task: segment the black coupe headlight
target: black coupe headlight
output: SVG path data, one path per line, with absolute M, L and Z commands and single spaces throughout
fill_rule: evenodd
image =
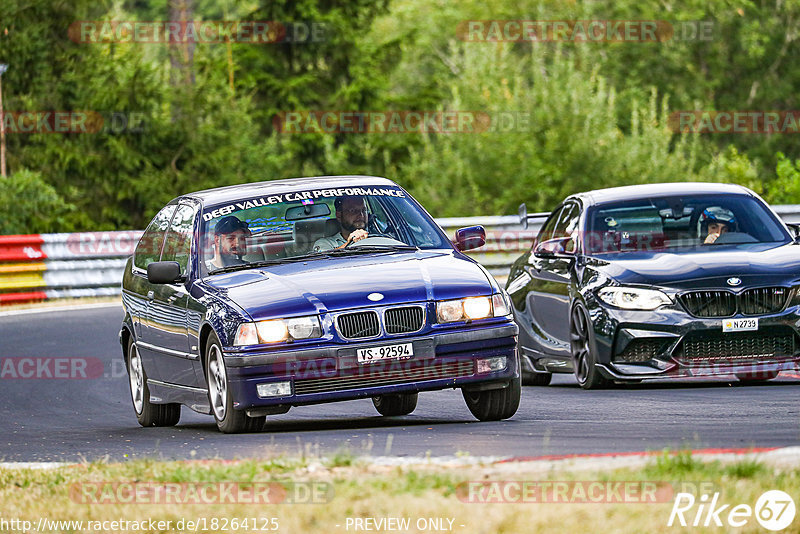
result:
M 663 305 L 672 303 L 670 297 L 661 291 L 657 290 L 622 286 L 610 286 L 601 289 L 597 292 L 597 296 L 605 303 L 618 308 L 633 310 L 653 310 Z

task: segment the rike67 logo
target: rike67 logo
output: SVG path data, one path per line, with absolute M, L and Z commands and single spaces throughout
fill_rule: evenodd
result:
M 747 504 L 733 505 L 720 503 L 720 493 L 716 492 L 710 497 L 706 494 L 702 495 L 698 501 L 691 493 L 677 493 L 674 504 L 668 521 L 667 526 L 690 526 L 739 528 L 748 524 L 753 517 L 764 528 L 771 531 L 781 531 L 790 525 L 794 519 L 796 512 L 795 503 L 791 496 L 781 490 L 771 490 L 762 494 L 757 500 L 754 507 Z

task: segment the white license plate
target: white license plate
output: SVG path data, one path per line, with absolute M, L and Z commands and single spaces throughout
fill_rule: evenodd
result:
M 752 319 L 729 319 L 723 320 L 722 325 L 723 332 L 731 332 L 754 331 L 758 330 L 758 321 L 757 317 Z
M 357 359 L 359 363 L 367 363 L 380 360 L 409 358 L 413 356 L 413 347 L 411 343 L 405 343 L 407 344 L 390 345 L 362 348 L 356 350 Z

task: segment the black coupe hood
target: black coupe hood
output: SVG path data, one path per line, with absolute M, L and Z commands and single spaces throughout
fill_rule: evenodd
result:
M 766 285 L 791 283 L 800 278 L 800 245 L 753 244 L 720 247 L 708 250 L 679 252 L 640 252 L 609 254 L 596 257 L 593 267 L 622 284 L 648 285 L 689 289 L 701 287 L 731 286 L 727 282 L 728 278 L 739 278 L 743 285 Z

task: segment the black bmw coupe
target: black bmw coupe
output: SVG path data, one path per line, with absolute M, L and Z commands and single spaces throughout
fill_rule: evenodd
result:
M 528 215 L 523 205 L 519 212 L 524 223 L 537 216 L 546 219 L 531 249 L 513 263 L 506 287 L 520 331 L 519 340 L 525 384 L 548 385 L 553 372 L 573 373 L 583 389 L 599 388 L 611 382 L 678 377 L 732 375 L 743 381 L 765 381 L 776 377 L 780 371 L 800 368 L 800 247 L 795 226 L 787 226 L 757 194 L 742 186 L 698 183 L 673 183 L 620 187 L 572 195 L 549 214 Z

